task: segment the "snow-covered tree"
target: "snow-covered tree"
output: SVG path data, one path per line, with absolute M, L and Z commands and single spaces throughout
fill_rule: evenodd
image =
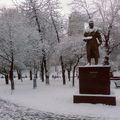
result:
M 7 61 L 7 63 L 9 67 L 8 72 L 9 70 L 9 76 L 11 83 L 11 89 L 14 90 L 14 85 L 13 74 L 14 66 L 17 66 L 18 64 L 22 64 L 24 60 L 23 59 L 23 53 L 24 55 L 23 49 L 25 45 L 26 35 L 24 23 L 24 20 L 21 14 L 17 9 L 3 9 L 1 13 L 1 14 L 0 18 L 1 16 L 0 22 L 1 26 L 0 27 L 1 43 L 0 42 L 1 47 L 0 52 L 0 57 Z
M 53 28 L 54 28 L 54 31 L 56 36 L 56 40 L 55 44 L 54 44 L 55 46 L 57 41 L 57 43 L 61 43 L 62 40 L 64 40 L 62 36 L 65 36 L 63 35 L 64 31 L 63 33 L 64 29 L 63 24 L 63 20 L 62 20 L 58 10 L 59 10 L 59 1 L 56 1 L 55 4 L 56 2 L 55 6 L 53 3 L 55 2 L 53 1 L 55 0 L 51 0 L 50 2 L 49 0 L 49 12 L 48 12 L 50 15 L 51 20 Z M 66 83 L 65 74 L 65 68 L 62 55 L 59 57 L 61 66 L 62 72 L 63 85 L 67 84 Z
M 36 41 L 37 46 L 33 49 L 37 49 L 38 52 L 39 51 L 40 57 L 42 53 L 42 60 L 40 60 L 40 68 L 42 81 L 44 81 L 44 73 L 45 71 L 46 80 L 46 84 L 49 84 L 49 65 L 50 59 L 54 51 L 54 47 L 58 41 L 59 43 L 60 41 L 60 35 L 59 35 L 61 31 L 61 27 L 59 19 L 58 19 L 60 15 L 59 14 L 59 1 L 57 0 L 24 0 L 26 1 L 19 3 L 21 4 L 17 4 L 17 1 L 16 4 L 27 18 L 29 18 L 29 22 L 32 27 L 37 30 L 39 37 L 39 41 L 37 37 L 37 40 L 34 39 L 33 41 L 35 42 Z M 38 49 L 37 47 L 38 45 L 41 50 L 42 51 L 38 50 Z
M 94 17 L 94 15 L 97 11 L 97 10 L 93 4 L 93 1 L 81 0 L 73 0 L 71 4 L 73 6 L 73 10 L 79 11 L 81 14 L 85 15 L 86 14 L 87 19 L 90 19 Z
M 63 60 L 65 68 L 66 71 L 67 69 L 68 73 L 68 77 L 70 82 L 71 71 L 73 71 L 72 85 L 74 86 L 75 71 L 78 64 L 79 64 L 80 60 L 85 54 L 84 47 L 84 43 L 82 41 L 82 36 L 78 35 L 79 36 L 73 36 L 64 38 L 64 41 L 63 41 L 59 44 L 58 45 L 56 48 L 57 49 L 56 52 L 57 50 L 56 56 L 63 56 Z

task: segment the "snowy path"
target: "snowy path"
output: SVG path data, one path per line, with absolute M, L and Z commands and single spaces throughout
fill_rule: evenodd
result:
M 27 107 L 22 107 L 17 105 L 4 100 L 0 99 L 0 120 L 104 120 L 106 119 L 96 118 L 85 117 L 80 117 L 80 118 L 77 116 L 71 116 L 59 115 L 51 113 L 47 113 L 39 111 L 33 109 L 25 108 Z

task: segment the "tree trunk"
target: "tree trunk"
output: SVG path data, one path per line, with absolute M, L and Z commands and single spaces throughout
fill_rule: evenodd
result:
M 33 89 L 37 88 L 37 70 L 35 70 L 34 73 L 33 85 Z
M 8 74 L 5 74 L 5 82 L 8 86 L 9 83 Z
M 109 51 L 109 43 L 108 45 L 109 40 L 109 36 L 108 35 L 104 35 L 105 39 L 105 54 L 107 55 L 105 55 L 103 64 L 105 65 L 109 65 L 109 53 L 108 55 Z
M 78 56 L 78 59 L 76 63 L 73 68 L 73 76 L 72 85 L 74 88 L 75 84 L 75 71 L 77 66 L 79 62 L 79 60 L 81 57 L 82 59 L 82 55 L 80 58 Z
M 76 67 L 74 67 L 73 70 L 73 76 L 72 85 L 74 88 L 75 84 L 75 71 Z
M 71 70 L 68 69 L 67 71 L 68 73 L 68 78 L 70 82 Z
M 104 65 L 109 65 L 109 56 L 107 54 L 104 59 Z
M 36 70 L 36 72 L 35 77 L 38 78 L 38 70 Z
M 34 78 L 33 81 L 33 89 L 37 88 L 37 78 Z
M 68 76 L 69 82 L 71 80 L 70 76 L 71 78 L 71 74 L 72 64 L 70 62 L 68 69 L 67 68 Z
M 61 64 L 62 72 L 63 84 L 64 85 L 66 85 L 65 72 L 64 63 L 63 65 L 63 60 L 62 56 L 60 56 L 60 60 Z
M 21 78 L 21 74 L 19 72 L 18 74 L 18 80 L 22 79 Z
M 46 84 L 50 84 L 49 80 L 49 76 L 47 63 L 46 56 L 44 54 L 44 66 L 46 79 Z
M 30 70 L 30 80 L 32 80 L 32 70 Z
M 44 60 L 42 58 L 41 70 L 40 74 L 42 82 L 44 82 Z
M 10 76 L 11 86 L 11 90 L 14 90 L 15 89 L 13 76 L 13 71 L 14 59 L 12 54 L 12 60 L 11 58 L 12 62 L 11 60 L 10 72 Z
M 105 40 L 105 46 L 106 52 L 105 50 L 106 54 L 104 58 L 104 65 L 109 65 L 109 58 L 110 48 L 109 44 L 111 31 L 112 27 L 111 23 L 108 28 L 108 32 L 105 36 L 104 34 Z
M 22 80 L 22 75 L 21 70 L 17 70 L 18 78 L 18 80 Z

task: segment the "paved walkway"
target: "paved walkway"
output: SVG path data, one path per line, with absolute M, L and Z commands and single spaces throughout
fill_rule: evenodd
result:
M 0 120 L 104 120 L 106 119 L 96 118 L 87 117 L 83 116 L 85 117 L 80 117 L 80 118 L 77 116 L 71 116 L 59 115 L 51 113 L 47 112 L 49 113 L 42 112 L 37 110 L 31 109 L 24 107 L 19 106 L 17 105 L 4 100 L 1 100 L 0 98 Z

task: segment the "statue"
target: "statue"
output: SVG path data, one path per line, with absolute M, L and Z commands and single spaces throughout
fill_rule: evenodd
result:
M 83 41 L 87 42 L 86 43 L 86 47 L 87 57 L 88 64 L 92 65 L 91 64 L 91 60 L 93 57 L 95 61 L 95 65 L 99 64 L 98 63 L 98 60 L 100 55 L 99 54 L 99 47 L 102 43 L 101 35 L 100 34 L 99 30 L 94 28 L 94 24 L 93 20 L 89 20 L 89 24 L 88 28 L 89 26 L 88 31 L 87 29 L 84 33 L 84 37 Z

